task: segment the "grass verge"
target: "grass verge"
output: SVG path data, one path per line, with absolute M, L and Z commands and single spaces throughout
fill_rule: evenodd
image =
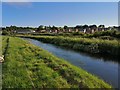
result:
M 3 67 L 3 75 L 2 73 L 3 78 L 3 82 L 2 84 L 3 88 L 97 88 L 106 89 L 111 88 L 113 87 L 102 80 L 95 76 L 87 72 L 82 69 L 72 65 L 64 60 L 59 58 L 44 50 L 38 47 L 33 45 L 26 41 L 22 39 L 14 37 L 3 37 L 3 45 L 5 45 L 7 46 L 6 50 L 4 50 L 5 48 L 5 46 L 3 46 L 3 53 L 5 51 L 5 61 L 2 63 Z

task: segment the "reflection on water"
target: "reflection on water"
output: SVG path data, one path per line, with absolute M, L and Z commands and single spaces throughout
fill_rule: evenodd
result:
M 63 58 L 71 63 L 76 66 L 80 67 L 93 74 L 94 74 L 103 79 L 110 84 L 117 88 L 118 86 L 118 68 L 119 62 L 118 64 L 117 60 L 115 60 L 112 58 L 99 56 L 97 55 L 92 55 L 91 53 L 91 55 L 84 53 L 78 52 L 71 50 L 59 47 L 51 44 L 43 43 L 39 41 L 32 39 L 24 38 L 33 44 L 42 48 L 52 53 L 58 57 Z
M 99 60 L 103 60 L 105 62 L 109 61 L 110 63 L 110 61 L 114 63 L 119 63 L 120 64 L 119 58 L 115 56 L 109 55 L 103 54 L 105 55 L 101 54 L 93 54 L 79 51 L 71 50 L 71 49 L 58 46 L 53 45 L 55 46 L 53 47 L 59 48 L 63 48 L 61 49 L 67 50 L 72 52 L 76 52 L 82 55 L 86 56 L 90 56 L 90 57 L 94 59 L 92 60 L 97 60 L 95 59 Z

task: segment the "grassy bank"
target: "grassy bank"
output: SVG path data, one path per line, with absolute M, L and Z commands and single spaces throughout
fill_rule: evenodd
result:
M 50 53 L 38 47 L 33 45 L 26 41 L 22 39 L 14 37 L 3 37 L 3 53 L 5 56 L 5 61 L 2 63 L 3 67 L 3 82 L 2 84 L 3 88 L 111 88 L 111 86 L 106 83 L 102 80 L 95 76 L 89 73 L 88 73 L 82 69 L 72 65 L 64 60 L 56 57 Z
M 39 40 L 43 42 L 50 43 L 65 47 L 76 50 L 81 51 L 82 51 L 94 54 L 101 54 L 111 56 L 111 55 L 116 56 L 116 57 L 120 55 L 120 41 L 116 40 L 107 40 L 99 39 L 91 38 L 93 39 L 85 38 L 78 38 L 58 36 L 25 36 L 23 37 L 27 37 Z

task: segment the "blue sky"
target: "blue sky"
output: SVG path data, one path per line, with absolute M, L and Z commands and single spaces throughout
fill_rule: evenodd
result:
M 98 25 L 103 24 L 107 26 L 117 25 L 118 23 L 118 3 L 116 2 L 95 2 L 81 2 L 77 3 L 69 2 L 33 2 L 35 3 L 31 2 L 16 3 L 10 2 L 3 2 L 2 7 L 2 25 L 5 26 L 15 25 L 18 26 L 36 26 L 34 27 L 41 25 L 49 25 L 62 26 L 66 25 L 71 26 L 82 25 L 87 24 L 89 25 L 94 24 Z

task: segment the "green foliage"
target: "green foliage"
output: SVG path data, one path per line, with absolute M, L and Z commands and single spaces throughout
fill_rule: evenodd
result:
M 38 36 L 36 35 L 47 36 L 59 36 L 72 37 L 72 38 L 76 37 L 77 39 L 77 37 L 82 38 L 93 38 L 104 39 L 108 40 L 106 39 L 120 39 L 120 32 L 116 30 L 107 30 L 105 31 L 98 31 L 92 34 L 85 33 L 87 34 L 80 32 L 76 32 L 62 33 L 36 33 L 32 34 L 35 35 Z
M 72 65 L 64 60 L 56 57 L 50 53 L 36 46 L 35 46 L 24 40 L 19 38 L 11 37 L 3 37 L 3 45 L 7 45 L 2 47 L 4 48 L 8 45 L 5 56 L 6 57 L 4 62 L 3 65 L 3 80 L 2 87 L 5 88 L 111 88 L 111 86 L 106 83 L 102 80 L 95 76 L 88 73 L 82 69 Z M 5 41 L 9 38 L 9 41 L 7 42 Z M 4 49 L 3 50 L 4 52 Z
M 115 30 L 109 30 L 105 31 L 95 32 L 94 34 L 90 34 L 87 36 L 85 37 L 97 37 L 106 36 L 118 38 L 120 39 L 120 32 Z
M 120 55 L 119 51 L 120 53 L 120 44 L 119 40 L 114 40 L 114 39 L 110 37 L 105 37 L 110 39 L 105 40 L 107 39 L 103 40 L 105 39 L 99 39 L 91 38 L 93 39 L 85 38 L 77 38 L 77 37 L 75 38 L 71 37 L 55 36 L 29 36 L 27 37 L 35 39 L 48 43 L 50 43 L 65 47 L 80 51 L 82 51 L 90 53 L 99 53 L 109 55 L 113 55 L 118 56 Z
M 2 35 L 10 35 L 10 32 L 6 30 L 3 30 L 2 33 Z
M 98 32 L 97 32 L 92 35 L 96 37 L 101 36 L 114 36 L 116 33 L 116 31 L 112 30 L 106 30 L 108 31 Z

